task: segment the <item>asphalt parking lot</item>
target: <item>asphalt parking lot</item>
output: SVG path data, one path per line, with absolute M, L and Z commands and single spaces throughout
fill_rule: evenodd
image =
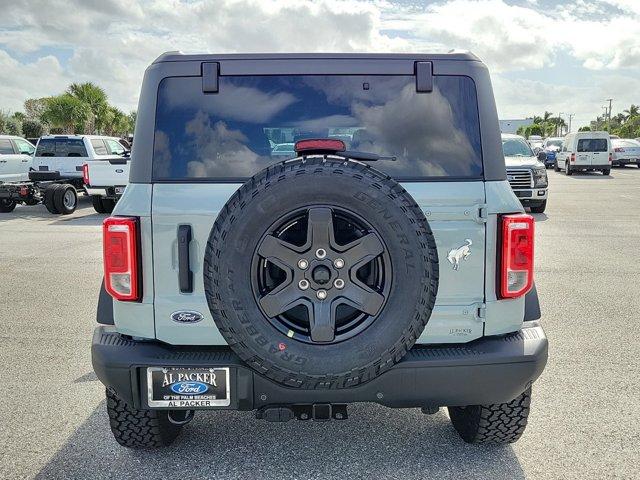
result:
M 129 451 L 118 446 L 110 434 L 102 387 L 92 372 L 89 351 L 101 274 L 100 224 L 104 216 L 95 214 L 89 201 L 82 198 L 80 208 L 71 217 L 52 216 L 42 207 L 21 207 L 0 217 L 0 386 L 0 477 L 83 478 L 317 478 L 471 478 L 494 479 L 547 478 L 637 478 L 640 459 L 640 368 L 640 325 L 637 312 L 640 301 L 640 168 L 614 169 L 608 178 L 597 173 L 568 176 L 550 171 L 550 199 L 546 214 L 537 215 L 537 284 L 543 311 L 543 320 L 550 342 L 550 358 L 546 371 L 534 386 L 532 410 L 526 433 L 516 445 L 498 447 L 464 445 L 449 423 L 444 409 L 428 417 L 415 410 L 390 410 L 371 404 L 350 408 L 348 421 L 323 423 L 299 422 L 276 424 L 255 420 L 251 413 L 199 413 L 172 448 L 154 451 Z

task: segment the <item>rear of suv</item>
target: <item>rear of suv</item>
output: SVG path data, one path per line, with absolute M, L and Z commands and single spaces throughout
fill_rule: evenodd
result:
M 161 56 L 146 71 L 139 104 L 129 186 L 103 227 L 105 275 L 92 345 L 93 369 L 105 386 L 111 429 L 119 444 L 134 448 L 169 445 L 197 410 L 252 410 L 265 421 L 345 419 L 351 402 L 374 402 L 393 408 L 420 408 L 427 414 L 447 406 L 454 427 L 466 442 L 512 442 L 519 438 L 527 424 L 532 385 L 546 365 L 547 349 L 533 278 L 534 221 L 524 210 L 507 182 L 498 121 L 487 68 L 473 55 L 464 53 L 432 55 L 186 55 L 171 53 Z M 291 158 L 283 158 L 277 145 L 292 144 Z

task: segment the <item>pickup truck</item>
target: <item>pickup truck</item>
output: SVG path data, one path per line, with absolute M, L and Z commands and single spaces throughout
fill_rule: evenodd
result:
M 129 175 L 130 159 L 129 153 L 125 152 L 123 155 L 97 160 L 89 161 L 83 164 L 83 180 L 87 194 L 91 196 L 92 202 L 95 210 L 99 213 L 111 213 L 113 210 L 117 201 L 122 195 L 128 182 Z

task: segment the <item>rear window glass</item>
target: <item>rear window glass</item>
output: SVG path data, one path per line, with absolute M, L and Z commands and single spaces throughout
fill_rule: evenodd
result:
M 470 78 L 459 76 L 435 76 L 433 93 L 416 93 L 414 76 L 324 76 L 277 76 L 223 76 L 219 78 L 219 93 L 202 94 L 202 79 L 197 77 L 177 77 L 164 79 L 159 87 L 155 135 L 153 173 L 156 180 L 210 179 L 229 180 L 246 179 L 268 165 L 294 156 L 293 143 L 304 138 L 336 138 L 345 142 L 347 149 L 396 157 L 397 161 L 377 161 L 374 166 L 401 181 L 429 177 L 479 178 L 482 174 L 480 134 L 475 84 Z
M 56 138 L 54 139 L 41 139 L 36 148 L 35 157 L 88 157 L 87 152 L 82 139 L 74 139 Z
M 579 139 L 577 146 L 577 152 L 608 152 L 608 143 L 607 139 L 603 138 L 595 138 L 593 139 Z

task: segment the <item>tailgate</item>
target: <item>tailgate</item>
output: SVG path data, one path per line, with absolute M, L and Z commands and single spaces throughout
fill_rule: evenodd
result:
M 207 242 L 218 213 L 237 188 L 238 184 L 204 184 L 197 184 L 155 184 L 152 199 L 154 278 L 154 306 L 157 338 L 170 343 L 194 343 L 219 345 L 226 343 L 216 327 L 208 307 L 204 291 L 203 262 Z M 440 279 L 436 304 L 429 323 L 417 343 L 461 343 L 470 341 L 483 336 L 483 320 L 480 316 L 484 303 L 485 269 L 485 238 L 486 222 L 485 193 L 483 181 L 471 182 L 418 182 L 402 184 L 424 211 L 435 236 L 439 259 Z M 190 224 L 192 236 L 191 248 L 193 283 L 193 293 L 181 293 L 178 284 L 178 225 Z M 172 319 L 172 313 L 193 310 L 202 316 L 202 321 L 189 325 L 188 329 Z M 469 255 L 456 255 L 457 250 L 468 247 Z M 455 268 L 456 259 L 459 265 Z
M 124 186 L 128 184 L 130 161 L 119 157 L 112 159 L 104 159 L 87 162 L 88 168 L 89 183 L 91 187 L 114 186 Z

